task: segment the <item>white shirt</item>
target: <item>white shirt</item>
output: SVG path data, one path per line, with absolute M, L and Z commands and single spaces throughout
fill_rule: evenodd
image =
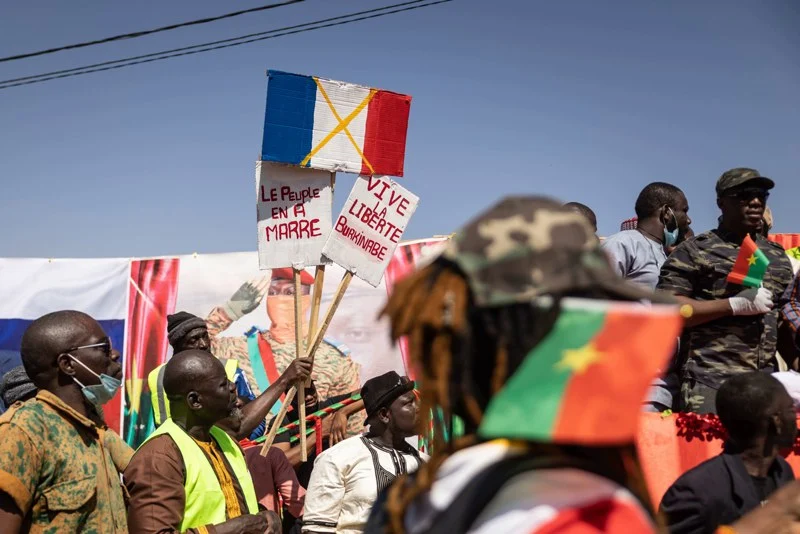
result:
M 303 520 L 303 532 L 309 531 L 342 534 L 355 534 L 363 531 L 378 493 L 392 482 L 396 476 L 416 471 L 429 457 L 420 451 L 419 456 L 384 447 L 363 436 L 355 436 L 339 443 L 324 452 L 317 457 L 307 490 Z
M 608 256 L 615 271 L 623 278 L 654 290 L 658 282 L 661 268 L 666 259 L 666 255 L 661 244 L 648 238 L 637 230 L 626 230 L 615 234 L 606 239 L 600 246 Z

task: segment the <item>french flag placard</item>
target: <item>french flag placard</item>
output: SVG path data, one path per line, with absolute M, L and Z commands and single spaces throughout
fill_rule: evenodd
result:
M 268 84 L 264 131 L 262 146 L 262 160 L 302 166 L 331 171 L 347 172 L 369 176 L 374 175 L 403 176 L 407 128 L 411 101 L 410 96 L 373 88 L 315 77 L 270 70 L 268 74 Z
M 127 310 L 129 259 L 63 259 L 25 258 L 0 258 L 0 350 L 19 354 L 21 338 L 28 326 L 36 319 L 48 313 L 61 310 L 77 310 L 88 314 L 98 321 L 116 349 L 123 353 Z M 121 393 L 104 407 L 105 422 L 116 431 L 120 433 Z

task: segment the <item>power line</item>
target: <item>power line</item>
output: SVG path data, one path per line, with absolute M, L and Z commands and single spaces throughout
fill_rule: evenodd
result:
M 190 26 L 204 24 L 255 12 L 263 11 L 281 7 L 305 1 L 306 0 L 287 0 L 280 3 L 269 4 L 257 7 L 216 16 L 169 25 L 153 29 L 118 35 L 106 38 L 28 53 L 4 57 L 0 58 L 0 63 L 51 54 L 56 52 L 80 48 L 122 40 L 131 39 L 153 34 Z
M 439 0 L 422 4 L 425 0 L 413 0 L 408 2 L 386 6 L 374 9 L 307 23 L 229 39 L 138 56 L 70 69 L 31 76 L 0 81 L 0 90 L 18 86 L 35 84 L 58 79 L 111 70 L 178 57 L 207 52 L 309 31 L 347 24 L 450 2 L 454 0 Z M 397 9 L 391 9 L 402 6 L 410 6 Z
M 18 82 L 49 77 L 101 67 L 171 54 L 245 40 L 251 38 L 277 34 L 283 32 L 351 18 L 415 4 L 419 4 L 430 0 L 412 0 L 401 3 L 372 9 L 296 25 L 215 41 L 167 50 L 115 60 L 86 65 L 78 67 L 0 81 L 0 87 Z

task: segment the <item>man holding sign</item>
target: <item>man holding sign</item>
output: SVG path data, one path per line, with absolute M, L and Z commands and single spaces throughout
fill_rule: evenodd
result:
M 244 283 L 225 304 L 214 308 L 206 319 L 213 352 L 219 358 L 237 360 L 257 396 L 295 360 L 294 319 L 294 289 L 292 268 L 272 269 L 271 280 L 260 279 Z M 315 354 L 312 376 L 321 400 L 360 389 L 359 366 L 350 358 L 346 349 L 325 339 Z M 261 331 L 254 326 L 246 337 L 224 337 L 220 335 L 235 321 L 256 309 L 266 295 L 266 311 L 271 323 L 269 330 Z M 301 271 L 301 281 L 303 314 L 307 315 L 310 305 L 310 290 L 314 280 L 308 272 Z M 364 419 L 355 414 L 348 425 L 352 433 L 359 432 Z
M 766 240 L 761 234 L 766 201 L 775 183 L 752 168 L 735 168 L 724 173 L 716 183 L 717 203 L 722 213 L 718 228 L 679 245 L 662 267 L 658 288 L 675 294 L 684 304 L 687 318 L 680 346 L 679 357 L 681 388 L 677 409 L 714 414 L 716 391 L 724 380 L 731 376 L 752 370 L 773 370 L 780 331 L 786 326 L 778 313 L 784 303 L 784 293 L 792 278 L 792 268 L 782 247 Z M 743 244 L 749 236 L 747 242 L 756 267 L 763 267 L 762 257 L 769 262 L 760 272 L 757 283 L 752 283 L 747 271 L 751 266 L 748 260 L 744 273 L 736 262 Z M 785 357 L 793 354 L 792 348 L 782 346 L 780 352 Z

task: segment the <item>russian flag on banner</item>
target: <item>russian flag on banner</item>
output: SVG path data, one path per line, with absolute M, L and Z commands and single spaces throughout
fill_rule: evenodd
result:
M 374 175 L 403 176 L 403 171 L 407 129 L 411 100 L 410 96 L 348 83 L 270 70 L 268 74 L 268 86 L 261 160 L 297 165 L 331 171 L 349 172 L 369 176 Z
M 98 321 L 118 351 L 123 352 L 127 310 L 126 306 L 129 274 L 129 259 L 15 259 L 5 258 L 0 260 L 0 351 L 19 352 L 22 335 L 28 326 L 36 319 L 48 313 L 61 310 L 77 310 L 87 313 Z M 121 392 L 103 408 L 106 422 L 115 431 L 120 432 L 121 406 Z

